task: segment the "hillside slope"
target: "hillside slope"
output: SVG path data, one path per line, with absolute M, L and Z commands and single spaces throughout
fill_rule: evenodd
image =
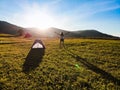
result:
M 16 35 L 18 30 L 23 28 L 18 26 L 17 26 L 4 21 L 0 21 L 0 33 L 1 33 L 9 34 Z
M 96 30 L 81 30 L 79 31 L 75 31 L 73 32 L 74 36 L 79 37 L 83 37 L 96 38 L 114 38 L 116 37 L 111 35 L 105 34 Z
M 16 34 L 21 35 L 26 32 L 30 33 L 33 37 L 49 37 L 47 38 L 52 37 L 59 37 L 60 32 L 63 32 L 65 35 L 65 37 L 80 38 L 106 38 L 104 39 L 109 38 L 116 39 L 120 39 L 119 37 L 116 37 L 111 35 L 105 34 L 96 30 L 85 30 L 73 31 L 69 31 L 65 30 L 52 27 L 45 30 L 41 30 L 36 28 L 23 28 L 9 23 L 4 21 L 0 21 L 0 33 L 2 33 L 16 35 Z
M 120 39 L 119 37 L 114 36 L 103 33 L 96 30 L 83 30 L 73 31 L 69 31 L 56 28 L 49 28 L 48 31 L 49 32 L 54 35 L 52 36 L 54 36 L 56 31 L 58 33 L 63 32 L 64 33 L 66 37 L 80 38 L 105 38 L 106 39 L 107 38 Z

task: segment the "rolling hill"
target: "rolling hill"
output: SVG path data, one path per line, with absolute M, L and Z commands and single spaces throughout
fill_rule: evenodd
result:
M 80 38 L 101 38 L 105 39 L 103 38 L 108 39 L 120 39 L 119 37 L 114 36 L 106 34 L 103 33 L 98 31 L 99 30 L 83 30 L 73 31 L 69 31 L 65 30 L 52 27 L 45 30 L 41 30 L 36 28 L 25 28 L 14 25 L 4 21 L 0 21 L 0 33 L 10 34 L 15 35 L 23 35 L 20 33 L 24 33 L 26 32 L 30 33 L 33 37 L 58 37 L 58 36 L 57 34 L 61 32 L 65 33 L 65 37 Z
M 52 36 L 55 36 L 56 35 L 55 32 L 58 33 L 62 32 L 66 34 L 65 35 L 66 37 L 79 38 L 101 38 L 105 39 L 103 38 L 108 39 L 120 39 L 119 37 L 114 36 L 103 33 L 96 30 L 83 30 L 73 31 L 69 31 L 56 28 L 52 28 L 54 27 L 50 28 L 47 30 L 50 34 L 51 33 Z
M 75 31 L 71 33 L 74 33 L 70 36 L 82 37 L 87 38 L 117 38 L 117 37 L 110 35 L 102 33 L 96 30 L 81 30 L 79 31 Z
M 18 26 L 17 26 L 4 21 L 0 21 L 0 33 L 1 33 L 9 34 L 16 35 L 18 30 L 23 28 Z

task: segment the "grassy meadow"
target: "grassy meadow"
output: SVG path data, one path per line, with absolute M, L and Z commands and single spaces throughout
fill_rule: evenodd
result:
M 0 37 L 0 90 L 120 90 L 120 40 L 113 40 L 91 39 L 65 39 L 65 48 L 59 48 L 59 39 L 42 39 L 46 47 L 44 55 L 41 59 L 38 66 L 28 71 L 27 72 L 23 71 L 23 66 L 26 60 L 26 58 L 35 39 L 26 39 L 15 37 L 5 35 L 1 34 Z M 34 60 L 30 62 L 34 62 Z M 38 53 L 33 53 L 36 54 Z

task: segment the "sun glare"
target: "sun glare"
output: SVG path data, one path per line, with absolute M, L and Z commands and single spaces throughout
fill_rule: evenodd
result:
M 41 7 L 37 4 L 32 4 L 34 5 L 29 6 L 31 5 L 25 5 L 23 11 L 19 13 L 15 14 L 14 18 L 15 17 L 13 20 L 17 20 L 17 21 L 19 24 L 20 25 L 24 27 L 31 28 L 39 28 L 40 30 L 44 30 L 50 27 L 58 27 L 59 25 L 60 19 L 59 22 L 55 22 L 59 20 L 58 19 L 54 13 L 51 11 L 47 9 L 49 8 L 45 8 L 48 6 L 44 7 L 44 6 L 42 7 L 41 5 Z
M 33 25 L 38 28 L 42 29 L 46 29 L 50 27 L 54 26 L 54 21 L 52 17 L 46 14 L 42 14 L 36 17 L 33 17 L 34 21 L 33 19 L 34 22 L 32 22 Z
M 41 14 L 37 15 L 33 15 L 26 17 L 28 18 L 27 21 L 26 25 L 30 27 L 35 27 L 41 29 L 46 29 L 50 27 L 54 26 L 54 22 L 55 22 L 52 17 L 46 14 Z

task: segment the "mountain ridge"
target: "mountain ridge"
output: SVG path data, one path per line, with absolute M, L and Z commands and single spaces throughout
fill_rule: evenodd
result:
M 0 33 L 10 34 L 14 35 L 18 33 L 16 32 L 20 29 L 24 29 L 22 27 L 9 23 L 5 21 L 0 21 Z
M 20 33 L 26 33 L 26 32 L 31 34 L 32 36 L 39 37 L 58 37 L 58 35 L 56 33 L 60 34 L 58 33 L 62 32 L 66 34 L 65 37 L 78 38 L 106 38 L 104 39 L 109 38 L 116 39 L 120 39 L 120 37 L 110 35 L 97 31 L 99 30 L 92 29 L 88 30 L 84 30 L 70 31 L 57 28 L 53 27 L 51 27 L 45 30 L 43 30 L 36 28 L 25 28 L 9 23 L 5 21 L 0 21 L 0 33 L 2 33 L 14 35 L 23 35 Z

